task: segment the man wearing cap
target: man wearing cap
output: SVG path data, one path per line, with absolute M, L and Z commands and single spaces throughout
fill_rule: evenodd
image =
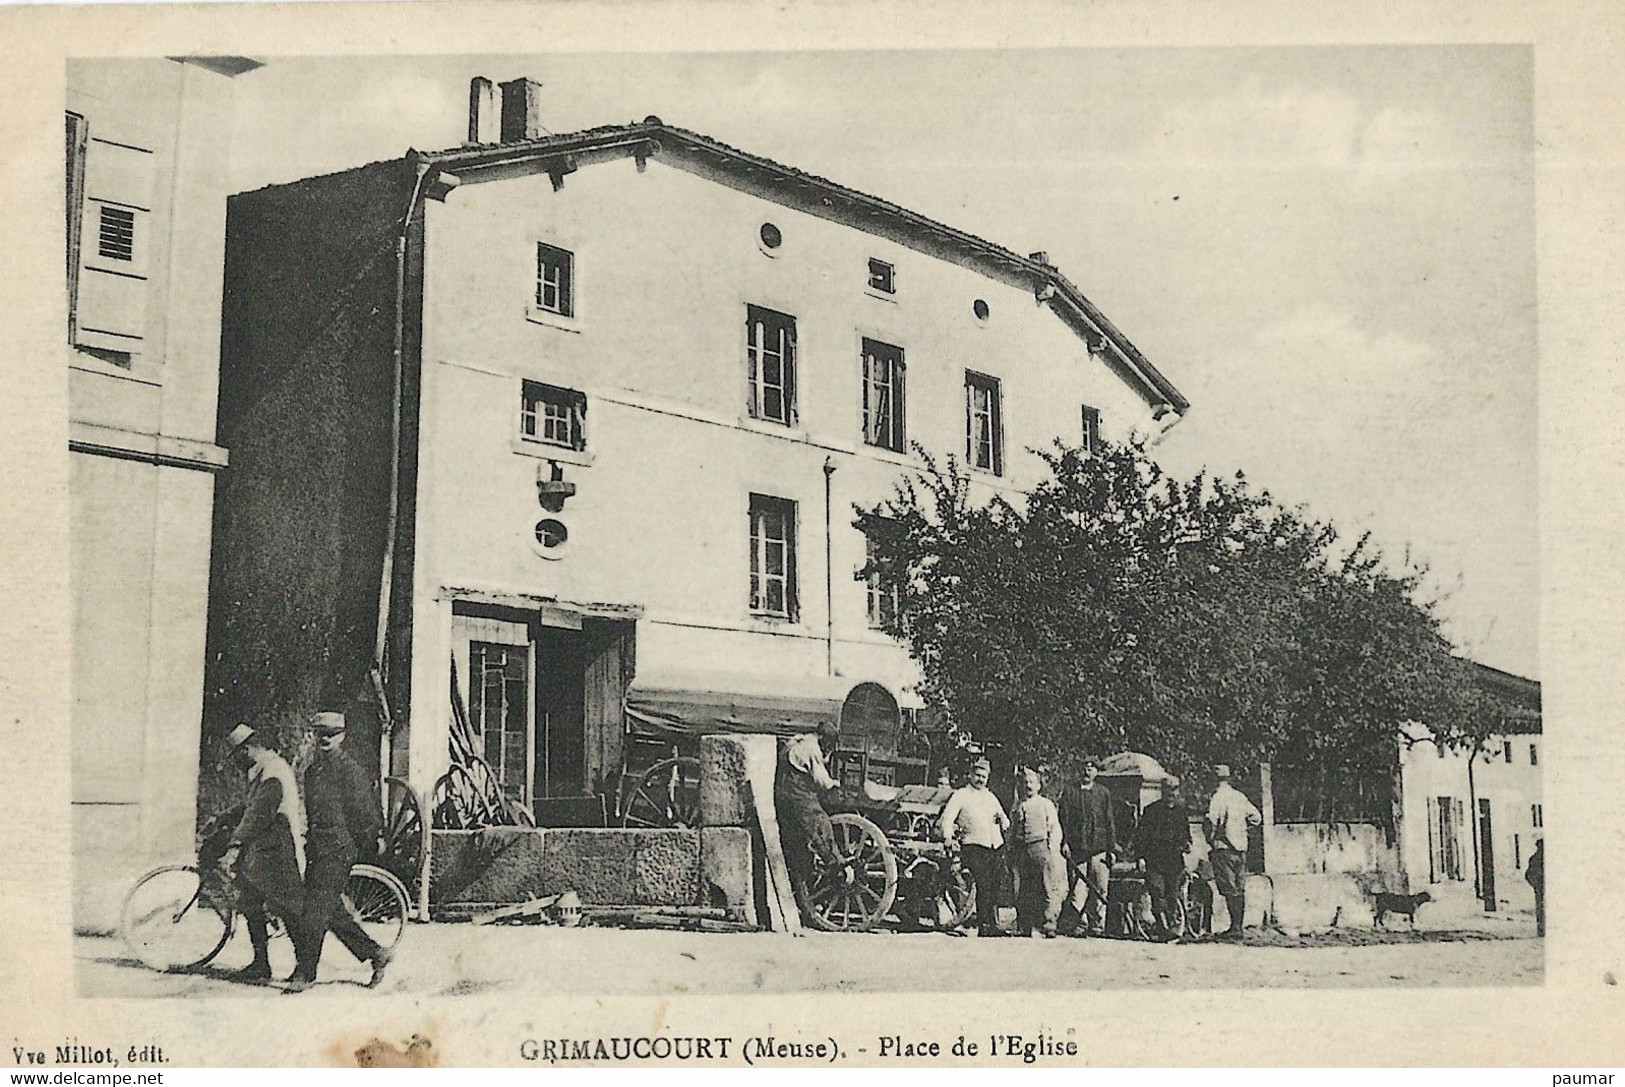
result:
M 984 757 L 974 764 L 969 784 L 955 791 L 950 797 L 940 818 L 940 827 L 944 842 L 951 851 L 959 843 L 963 861 L 973 880 L 979 936 L 998 936 L 998 898 L 1002 869 L 1000 852 L 1010 821 L 999 799 L 988 787 L 990 764 Z
M 835 723 L 826 721 L 816 733 L 803 733 L 779 745 L 779 757 L 774 786 L 775 811 L 779 819 L 782 846 L 793 889 L 804 918 L 809 912 L 808 887 L 813 878 L 812 863 L 816 859 L 832 865 L 839 859 L 831 819 L 823 805 L 822 794 L 839 786 L 828 770 L 823 744 L 833 747 L 837 739 Z
M 249 725 L 239 722 L 226 737 L 236 757 L 247 769 L 247 789 L 242 812 L 232 833 L 226 855 L 234 870 L 234 881 L 239 893 L 239 908 L 247 923 L 253 954 L 251 963 L 236 974 L 241 980 L 264 981 L 269 979 L 267 908 L 283 920 L 299 947 L 297 931 L 303 903 L 304 823 L 294 771 Z
M 379 984 L 391 956 L 357 925 L 340 902 L 351 868 L 359 858 L 375 852 L 383 820 L 367 776 L 342 750 L 346 723 L 342 713 L 316 713 L 313 724 L 319 741 L 318 752 L 304 774 L 308 836 L 302 947 L 295 973 L 289 978 L 290 990 L 301 991 L 315 982 L 325 936 L 330 929 L 357 959 L 372 963 L 371 987 Z
M 1205 826 L 1210 847 L 1210 859 L 1219 891 L 1225 899 L 1230 920 L 1228 930 L 1217 938 L 1238 939 L 1242 936 L 1245 912 L 1246 857 L 1249 828 L 1262 826 L 1262 815 L 1254 804 L 1231 784 L 1230 766 L 1221 764 L 1214 768 L 1218 783 L 1206 813 Z
M 1104 934 L 1105 928 L 1112 856 L 1117 847 L 1113 802 L 1106 788 L 1098 784 L 1099 759 L 1089 755 L 1084 761 L 1084 777 L 1063 791 L 1059 811 L 1066 852 L 1075 875 L 1075 881 L 1065 912 L 1071 923 L 1063 922 L 1063 929 L 1071 929 L 1075 935 Z
M 1176 943 L 1185 937 L 1185 896 L 1187 881 L 1186 855 L 1192 847 L 1189 823 L 1177 777 L 1171 777 L 1165 782 L 1163 796 L 1143 810 L 1136 836 L 1138 850 L 1145 867 L 1146 885 L 1151 897 L 1153 910 L 1162 928 L 1163 940 Z

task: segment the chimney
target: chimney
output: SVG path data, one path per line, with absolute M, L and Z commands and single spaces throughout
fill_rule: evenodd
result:
M 501 114 L 500 139 L 503 143 L 537 139 L 542 135 L 539 120 L 540 92 L 543 84 L 527 78 L 520 78 L 501 84 Z
M 1034 262 L 1039 264 L 1048 266 L 1050 263 L 1047 251 L 1036 251 L 1029 254 L 1029 259 Z
M 499 118 L 497 108 L 495 86 L 492 80 L 483 76 L 476 76 L 470 82 L 468 130 L 467 143 L 473 145 L 487 145 L 499 142 Z

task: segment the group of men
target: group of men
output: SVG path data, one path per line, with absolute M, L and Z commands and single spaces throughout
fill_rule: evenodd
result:
M 287 981 L 288 992 L 301 992 L 314 984 L 326 934 L 330 931 L 360 960 L 372 964 L 371 987 L 380 984 L 391 955 L 368 936 L 340 904 L 352 865 L 375 850 L 383 818 L 366 775 L 342 750 L 346 728 L 343 714 L 327 711 L 313 716 L 318 748 L 304 775 L 303 799 L 293 767 L 246 723 L 236 725 L 226 737 L 247 773 L 247 792 L 224 859 L 233 876 L 253 948 L 252 962 L 236 974 L 240 980 L 262 982 L 272 978 L 268 952 L 268 913 L 280 918 L 292 941 L 297 965 Z
M 1063 791 L 1058 805 L 1043 795 L 1040 771 L 1026 768 L 1018 779 L 1018 801 L 1010 816 L 988 785 L 990 766 L 986 759 L 975 762 L 968 784 L 954 791 L 940 817 L 943 841 L 958 851 L 974 886 L 978 932 L 984 936 L 1000 935 L 997 904 L 1006 858 L 1016 881 L 1017 927 L 1023 935 L 1106 935 L 1112 873 L 1120 848 L 1113 798 L 1098 781 L 1099 760 L 1088 758 L 1081 779 Z M 1187 861 L 1194 845 L 1177 778 L 1167 781 L 1163 797 L 1146 807 L 1133 834 L 1133 845 L 1163 940 L 1178 942 L 1186 936 L 1186 894 L 1190 871 Z M 1219 939 L 1239 939 L 1245 914 L 1245 864 L 1249 829 L 1263 823 L 1259 809 L 1232 785 L 1229 766 L 1215 767 L 1218 783 L 1203 820 L 1213 878 L 1226 902 L 1230 925 Z

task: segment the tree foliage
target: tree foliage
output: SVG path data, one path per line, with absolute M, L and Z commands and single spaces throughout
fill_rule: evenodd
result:
M 1334 527 L 1281 504 L 1242 476 L 1178 478 L 1163 471 L 1138 444 L 1104 444 L 1093 453 L 1060 445 L 1041 453 L 1051 471 L 1020 508 L 1001 498 L 974 503 L 967 476 L 952 458 L 902 482 L 891 499 L 858 512 L 858 525 L 875 540 L 870 573 L 900 587 L 901 606 L 891 632 L 909 647 L 923 671 L 922 695 L 966 738 L 999 744 L 1021 758 L 1067 770 L 1086 752 L 1142 751 L 1179 773 L 1224 761 L 1392 769 L 1401 725 L 1423 721 L 1452 745 L 1468 746 L 1503 719 L 1442 632 L 1432 603 L 1422 598 L 1423 568 L 1387 561 L 1366 536 L 1346 542 Z

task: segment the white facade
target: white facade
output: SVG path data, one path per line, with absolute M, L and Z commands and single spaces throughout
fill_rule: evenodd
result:
M 255 65 L 229 57 L 199 63 L 164 60 L 77 60 L 67 66 L 69 215 L 78 208 L 78 258 L 68 270 L 75 324 L 64 340 L 69 375 L 72 628 L 72 793 L 76 926 L 95 929 L 110 926 L 119 896 L 144 866 L 190 854 L 194 828 L 214 473 L 226 464 L 226 452 L 214 445 L 231 92 L 230 74 Z
M 1411 892 L 1427 890 L 1448 909 L 1471 911 L 1487 908 L 1492 898 L 1496 910 L 1533 910 L 1534 894 L 1525 877 L 1525 867 L 1536 842 L 1543 837 L 1542 768 L 1543 735 L 1535 733 L 1490 737 L 1476 757 L 1439 748 L 1425 730 L 1416 730 L 1401 755 L 1401 773 L 1404 819 L 1400 845 Z M 1493 883 L 1493 895 L 1484 894 L 1487 883 Z
M 1146 424 L 1154 396 L 1129 386 L 1026 288 L 653 158 L 640 165 L 627 157 L 581 167 L 556 189 L 545 172 L 468 184 L 425 206 L 422 378 L 415 534 L 410 777 L 427 790 L 447 766 L 445 733 L 421 723 L 448 720 L 446 662 L 453 652 L 453 590 L 546 598 L 636 610 L 637 683 L 668 674 L 747 674 L 794 689 L 879 681 L 909 706 L 917 673 L 903 649 L 871 625 L 865 585 L 853 579 L 865 562 L 865 539 L 853 525 L 853 504 L 872 506 L 923 460 L 864 442 L 862 344 L 864 337 L 902 348 L 906 365 L 906 436 L 940 459 L 966 457 L 966 371 L 999 379 L 1003 430 L 1003 473 L 973 472 L 976 499 L 999 493 L 1017 501 L 1047 470 L 1027 449 L 1081 441 L 1085 405 L 1098 409 L 1108 438 Z M 792 315 L 796 321 L 797 412 L 791 427 L 750 417 L 745 310 L 750 304 Z M 751 611 L 751 495 L 793 501 L 797 608 L 793 618 L 769 618 Z M 584 450 L 529 443 L 518 434 L 522 383 L 529 379 L 586 395 Z M 538 242 L 573 255 L 573 315 L 545 314 L 536 305 Z M 555 467 L 578 489 L 562 508 L 569 542 L 553 551 L 536 544 L 537 486 Z M 895 294 L 868 286 L 871 258 L 894 266 Z M 779 228 L 778 248 L 761 243 L 765 223 Z

